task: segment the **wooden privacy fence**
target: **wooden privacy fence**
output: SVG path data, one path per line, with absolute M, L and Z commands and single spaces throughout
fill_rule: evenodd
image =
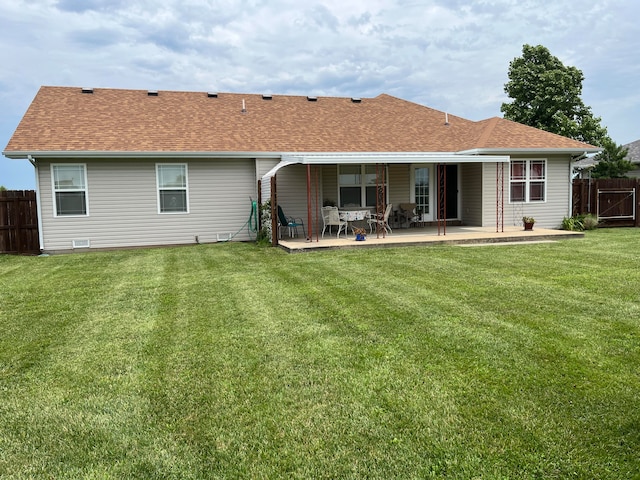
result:
M 639 193 L 640 187 L 640 179 L 630 178 L 622 179 L 577 179 L 573 181 L 573 215 L 585 214 L 590 213 L 597 216 L 601 225 L 606 226 L 631 226 L 640 227 L 640 197 Z
M 0 253 L 21 254 L 40 254 L 36 198 L 36 192 L 31 190 L 27 191 L 19 190 L 0 191 Z

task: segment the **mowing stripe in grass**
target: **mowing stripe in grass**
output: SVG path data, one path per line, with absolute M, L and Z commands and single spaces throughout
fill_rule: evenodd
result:
M 0 337 L 0 477 L 123 478 L 632 478 L 640 473 L 637 458 L 640 418 L 635 404 L 640 393 L 638 292 L 630 287 L 640 284 L 640 261 L 629 246 L 637 239 L 636 230 L 589 233 L 583 241 L 507 247 L 496 250 L 447 247 L 350 250 L 294 255 L 242 243 L 25 259 L 0 257 L 1 326 L 8 335 Z

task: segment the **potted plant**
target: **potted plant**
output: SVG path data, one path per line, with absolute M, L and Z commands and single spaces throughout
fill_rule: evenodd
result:
M 535 218 L 528 216 L 523 216 L 522 221 L 524 226 L 524 230 L 532 230 L 535 222 Z
M 356 237 L 355 240 L 358 241 L 362 241 L 366 240 L 366 229 L 357 227 L 353 227 L 353 231 Z

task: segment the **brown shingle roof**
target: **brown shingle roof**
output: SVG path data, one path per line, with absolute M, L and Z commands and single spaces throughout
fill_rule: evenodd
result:
M 6 148 L 4 153 L 21 152 L 279 152 L 452 152 L 480 148 L 590 148 L 586 144 L 498 118 L 475 122 L 448 114 L 449 125 L 445 125 L 445 113 L 384 94 L 374 98 L 363 98 L 359 104 L 348 98 L 320 97 L 313 102 L 302 96 L 273 95 L 271 100 L 263 99 L 262 95 L 221 93 L 215 98 L 203 92 L 160 91 L 157 96 L 150 96 L 144 90 L 95 89 L 92 93 L 83 93 L 80 87 L 41 87 Z M 247 113 L 242 113 L 243 100 Z
M 627 158 L 631 163 L 640 164 L 640 140 L 636 140 L 636 141 L 623 145 L 628 149 Z
M 565 137 L 498 117 L 494 117 L 477 123 L 483 133 L 477 143 L 476 148 L 493 149 L 509 149 L 513 148 L 542 149 L 549 148 L 566 149 L 597 148 L 590 145 Z

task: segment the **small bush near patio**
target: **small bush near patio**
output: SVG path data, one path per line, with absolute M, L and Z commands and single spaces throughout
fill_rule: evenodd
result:
M 39 257 L 0 257 L 0 478 L 142 478 L 146 479 L 267 478 L 631 479 L 640 477 L 640 297 L 640 258 L 637 247 L 640 229 L 608 229 L 588 232 L 584 239 L 542 244 L 471 247 L 405 247 L 320 252 L 290 255 L 278 249 L 238 243 Z
M 572 231 L 579 231 L 592 230 L 598 227 L 599 224 L 598 217 L 592 214 L 581 214 L 570 217 L 564 217 L 562 224 L 562 229 Z

